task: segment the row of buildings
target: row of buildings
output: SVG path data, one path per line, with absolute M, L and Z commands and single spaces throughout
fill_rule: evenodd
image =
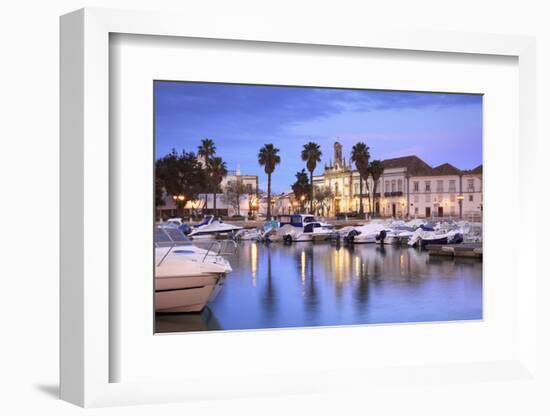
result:
M 447 216 L 477 218 L 481 218 L 483 207 L 483 195 L 482 164 L 470 170 L 461 170 L 447 163 L 434 167 L 429 165 L 417 156 L 407 156 L 383 160 L 384 171 L 377 183 L 377 192 L 374 196 L 374 206 L 369 209 L 373 199 L 370 193 L 375 189 L 372 176 L 363 185 L 363 195 L 360 194 L 360 175 L 342 156 L 342 145 L 336 141 L 334 145 L 334 159 L 325 166 L 323 174 L 312 178 L 315 189 L 330 189 L 332 197 L 329 209 L 329 215 L 359 211 L 360 200 L 363 199 L 364 210 L 374 212 L 376 216 L 401 218 L 406 217 L 443 217 Z
M 222 192 L 216 194 L 216 211 L 219 216 L 233 216 L 239 214 L 246 217 L 257 212 L 261 212 L 261 195 L 258 194 L 259 185 L 257 175 L 242 175 L 239 166 L 237 169 L 228 171 L 228 173 L 223 179 L 220 185 Z M 203 215 L 214 213 L 214 194 L 201 194 L 197 200 L 186 202 L 184 206 L 184 216 L 190 216 L 193 212 L 199 212 Z M 156 220 L 164 220 L 177 216 L 178 212 L 176 204 L 177 196 L 167 195 L 165 198 L 165 204 L 156 207 Z M 227 190 L 233 183 L 238 183 L 242 186 L 243 194 L 238 196 L 234 195 L 228 195 Z
M 325 165 L 322 175 L 313 176 L 314 192 L 325 191 L 326 199 L 315 203 L 315 215 L 329 217 L 341 214 L 353 215 L 359 211 L 361 198 L 365 212 L 373 212 L 376 216 L 397 218 L 464 217 L 477 220 L 481 219 L 483 208 L 482 165 L 469 170 L 461 170 L 447 163 L 434 167 L 429 165 L 417 156 L 407 156 L 382 160 L 384 171 L 377 183 L 376 192 L 373 199 L 374 182 L 371 176 L 363 185 L 363 194 L 360 193 L 360 175 L 343 156 L 343 147 L 337 141 L 334 145 L 333 159 Z M 258 194 L 258 177 L 254 175 L 242 175 L 238 169 L 229 173 L 221 185 L 222 190 L 234 181 L 239 181 L 247 188 L 247 192 L 239 197 L 239 207 L 224 194 L 218 194 L 216 202 L 218 214 L 222 216 L 242 215 L 246 217 L 250 215 L 266 215 L 268 202 L 265 194 Z M 300 204 L 291 191 L 277 195 L 273 195 L 271 202 L 273 216 L 298 212 Z M 213 194 L 202 194 L 197 201 L 192 201 L 186 204 L 186 210 L 190 212 L 192 208 L 210 213 L 213 207 Z M 157 207 L 157 218 L 168 218 L 176 215 L 176 206 L 172 198 L 167 197 L 165 206 Z M 207 211 L 202 210 L 207 205 Z

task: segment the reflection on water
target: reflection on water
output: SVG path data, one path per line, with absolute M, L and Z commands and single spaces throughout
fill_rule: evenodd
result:
M 480 260 L 441 258 L 429 258 L 427 253 L 405 247 L 366 245 L 339 247 L 326 243 L 317 244 L 303 243 L 288 245 L 276 244 L 266 245 L 254 242 L 240 242 L 237 254 L 229 259 L 233 269 L 218 297 L 201 314 L 157 315 L 157 328 L 159 332 L 297 327 L 376 323 L 417 322 L 482 319 L 482 264 Z

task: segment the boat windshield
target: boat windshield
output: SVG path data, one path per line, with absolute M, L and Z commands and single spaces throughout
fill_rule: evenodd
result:
M 154 233 L 154 242 L 156 247 L 167 247 L 175 245 L 181 246 L 182 245 L 192 245 L 191 241 L 183 232 L 176 228 L 164 228 L 156 227 Z
M 209 216 L 205 216 L 203 219 L 197 226 L 198 227 L 205 225 L 207 225 L 213 220 L 213 216 L 211 215 L 207 215 Z

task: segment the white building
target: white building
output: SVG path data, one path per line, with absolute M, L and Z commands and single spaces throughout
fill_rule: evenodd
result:
M 248 216 L 251 211 L 257 211 L 258 207 L 257 199 L 258 185 L 258 176 L 254 175 L 242 175 L 238 166 L 236 170 L 228 171 L 227 177 L 224 177 L 220 185 L 221 192 L 216 194 L 216 207 L 217 215 L 222 216 L 231 216 L 239 214 L 242 216 Z M 191 211 L 198 212 L 204 215 L 214 213 L 214 193 L 200 194 L 196 200 L 187 202 L 184 207 L 184 215 L 187 216 L 191 215 Z M 157 219 L 165 219 L 177 216 L 177 211 L 176 202 L 171 195 L 167 195 L 165 199 L 165 205 L 156 207 L 156 215 Z M 237 182 L 243 186 L 243 192 L 237 200 L 237 195 L 228 193 L 228 187 Z
M 313 184 L 318 189 L 331 189 L 331 199 L 329 206 L 330 215 L 341 213 L 351 214 L 359 211 L 361 198 L 365 213 L 372 211 L 378 216 L 399 218 L 410 217 L 466 217 L 480 220 L 482 214 L 483 204 L 482 179 L 482 165 L 470 170 L 461 170 L 447 163 L 433 168 L 415 155 L 383 160 L 384 172 L 378 182 L 376 193 L 372 199 L 374 184 L 371 176 L 363 185 L 363 191 L 361 195 L 359 174 L 342 155 L 342 145 L 337 142 L 334 145 L 334 160 L 325 165 L 324 174 L 313 177 Z

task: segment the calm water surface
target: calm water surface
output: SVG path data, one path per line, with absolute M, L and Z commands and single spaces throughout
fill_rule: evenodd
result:
M 336 246 L 329 243 L 297 243 L 290 245 L 276 244 L 266 245 L 254 242 L 240 242 L 237 253 L 229 258 L 233 271 L 227 278 L 219 296 L 199 314 L 157 315 L 157 332 L 173 332 L 207 330 L 225 330 L 346 325 L 355 324 L 471 320 L 482 318 L 482 261 L 469 259 L 429 258 L 428 253 L 405 247 L 381 247 L 376 245 Z

